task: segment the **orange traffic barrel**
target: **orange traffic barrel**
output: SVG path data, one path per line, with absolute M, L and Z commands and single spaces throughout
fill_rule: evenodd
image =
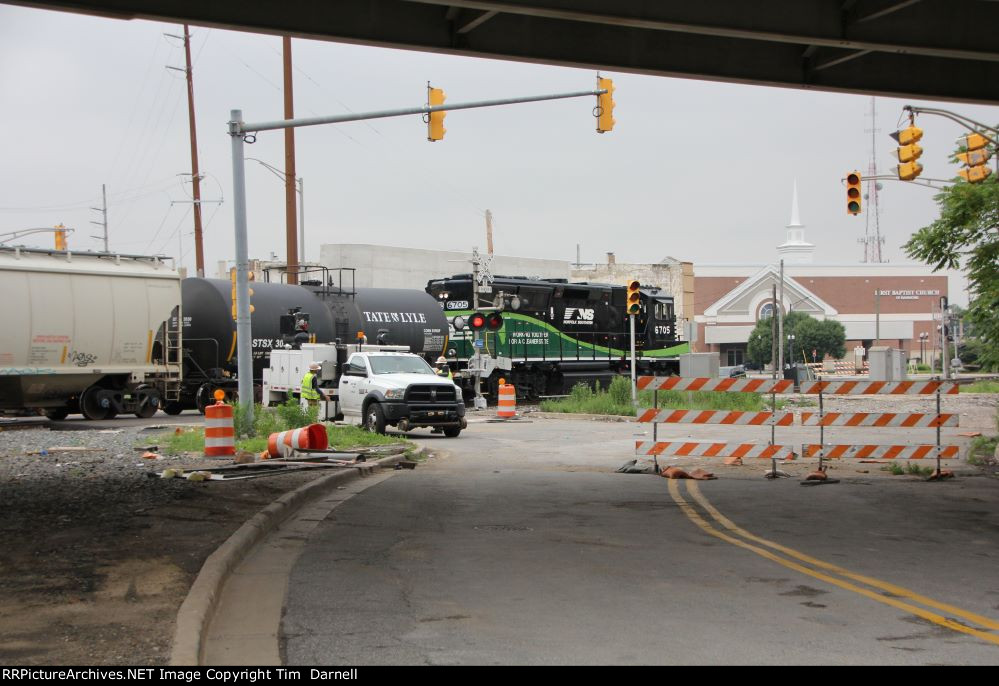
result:
M 501 418 L 511 418 L 516 416 L 516 391 L 514 385 L 510 384 L 501 383 L 498 390 L 498 403 L 497 416 Z
M 222 456 L 231 456 L 235 454 L 235 436 L 233 420 L 233 407 L 219 401 L 214 405 L 210 405 L 205 408 L 205 445 L 204 454 L 209 457 Z
M 296 449 L 310 449 L 323 450 L 328 447 L 328 437 L 325 426 L 317 423 L 301 428 L 271 434 L 268 439 L 268 453 L 270 457 L 275 458 L 289 455 Z

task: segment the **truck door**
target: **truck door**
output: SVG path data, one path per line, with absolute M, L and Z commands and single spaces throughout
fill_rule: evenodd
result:
M 361 416 L 361 404 L 368 391 L 369 383 L 369 372 L 365 356 L 355 354 L 351 356 L 345 365 L 338 386 L 340 409 L 345 416 Z

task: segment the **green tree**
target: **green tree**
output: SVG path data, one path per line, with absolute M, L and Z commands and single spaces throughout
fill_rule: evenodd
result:
M 959 181 L 939 193 L 936 197 L 941 216 L 931 224 L 916 231 L 903 248 L 909 256 L 934 266 L 934 270 L 947 269 L 965 269 L 968 278 L 971 297 L 965 319 L 970 322 L 980 342 L 979 361 L 983 368 L 999 369 L 999 181 L 993 176 L 983 182 L 975 184 Z
M 840 323 L 832 320 L 818 320 L 805 313 L 791 311 L 784 319 L 784 356 L 787 361 L 802 361 L 802 350 L 810 361 L 812 349 L 816 350 L 816 359 L 821 360 L 827 355 L 836 358 L 842 358 L 845 354 L 845 330 Z M 747 355 L 751 362 L 759 366 L 771 362 L 772 340 L 772 320 L 768 318 L 759 321 L 749 337 L 747 348 Z M 793 347 L 789 338 L 789 334 L 794 336 Z

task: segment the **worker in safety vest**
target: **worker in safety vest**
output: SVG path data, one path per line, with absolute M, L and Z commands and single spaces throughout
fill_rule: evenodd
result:
M 435 371 L 437 375 L 453 381 L 453 375 L 450 368 L 447 363 L 447 359 L 443 356 L 437 358 Z
M 321 397 L 318 390 L 319 382 L 319 377 L 318 373 L 321 369 L 320 363 L 312 363 L 309 367 L 309 371 L 304 375 L 301 384 L 301 398 L 307 401 L 310 407 L 317 405 Z

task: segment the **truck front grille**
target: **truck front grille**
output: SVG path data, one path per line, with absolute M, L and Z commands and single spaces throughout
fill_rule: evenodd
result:
M 414 385 L 409 388 L 407 393 L 406 400 L 410 402 L 421 403 L 433 403 L 452 402 L 456 401 L 455 387 L 452 385 Z

